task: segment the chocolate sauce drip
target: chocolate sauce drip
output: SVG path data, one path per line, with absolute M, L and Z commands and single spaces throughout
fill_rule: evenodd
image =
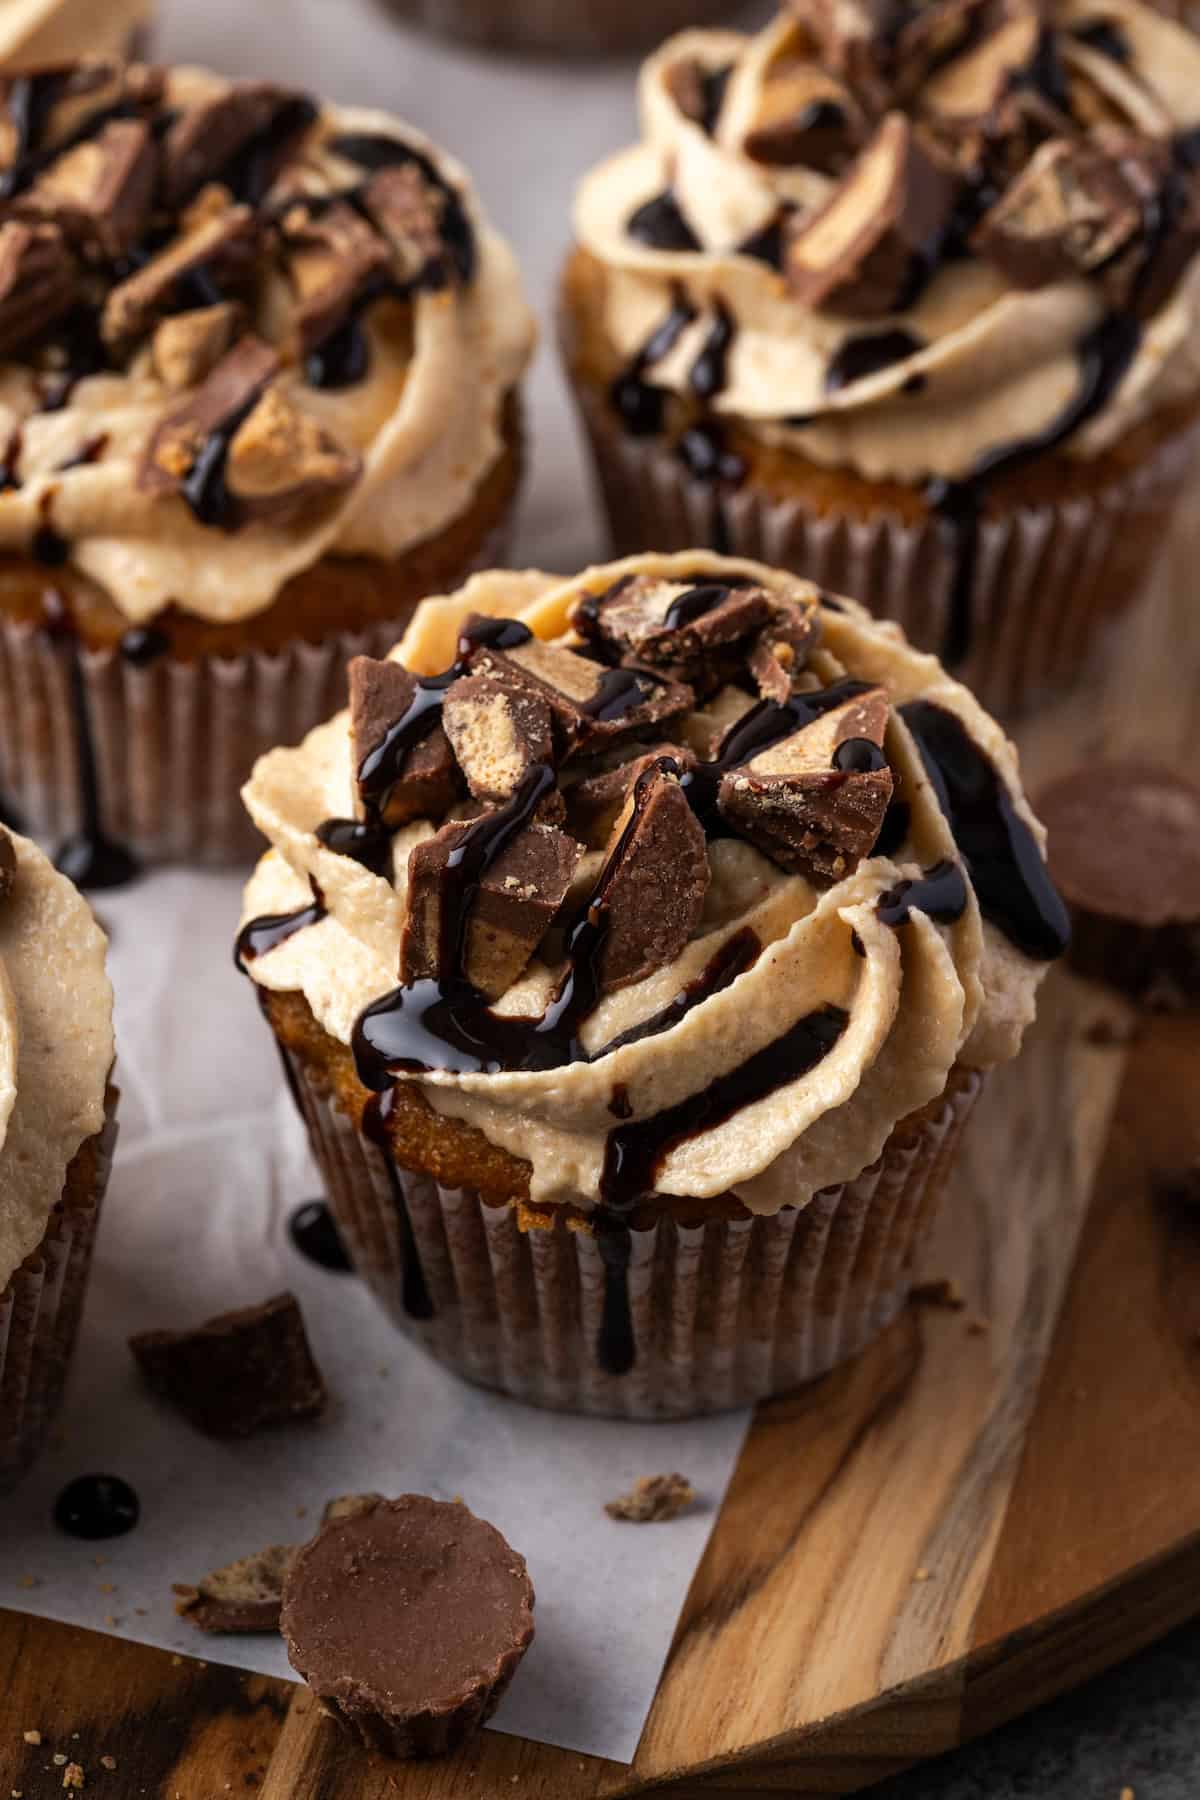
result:
M 1066 910 L 1051 881 L 1032 831 L 1018 814 L 1006 784 L 957 716 L 931 702 L 917 701 L 902 706 L 899 713 L 916 740 L 922 759 L 973 885 L 983 915 L 1021 952 L 1038 961 L 1051 961 L 1066 950 L 1071 932 Z
M 226 470 L 231 444 L 241 425 L 257 405 L 260 395 L 256 392 L 208 435 L 180 488 L 181 495 L 199 524 L 227 531 L 236 529 L 241 519 L 241 509 L 226 484 Z
M 665 318 L 654 330 L 634 356 L 626 371 L 615 379 L 610 388 L 610 400 L 631 435 L 655 435 L 662 429 L 666 398 L 665 391 L 645 381 L 645 373 L 669 353 L 683 332 L 695 317 L 695 311 L 679 284 L 672 288 L 672 306 Z
M 50 412 L 64 409 L 80 381 L 110 368 L 111 360 L 99 332 L 99 308 L 78 305 L 54 323 L 45 348 L 60 364 L 44 382 L 41 390 L 39 411 Z
M 744 583 L 714 581 L 696 585 L 677 597 L 670 605 L 662 621 L 662 629 L 669 631 L 677 630 L 704 616 L 723 603 L 734 589 Z
M 280 106 L 266 125 L 241 146 L 215 178 L 230 190 L 236 200 L 255 208 L 260 206 L 277 174 L 287 159 L 296 141 L 318 118 L 318 108 L 312 100 L 299 95 Z
M 368 171 L 407 165 L 415 166 L 425 182 L 440 195 L 443 204 L 438 229 L 445 253 L 432 259 L 421 272 L 414 285 L 436 290 L 447 285 L 455 275 L 465 286 L 470 284 L 476 272 L 477 252 L 474 230 L 459 192 L 440 172 L 431 159 L 418 149 L 396 138 L 381 134 L 343 134 L 332 139 L 328 147 L 336 154 Z
M 23 431 L 17 426 L 10 435 L 0 465 L 0 492 L 15 491 L 22 486 L 17 470 L 23 447 Z
M 972 613 L 983 510 L 988 488 L 994 480 L 1060 447 L 1104 407 L 1126 373 L 1142 339 L 1140 322 L 1133 315 L 1110 313 L 1086 336 L 1079 350 L 1080 384 L 1076 397 L 1040 434 L 997 448 L 981 457 L 967 477 L 957 480 L 935 480 L 927 489 L 928 502 L 941 521 L 952 552 L 952 572 L 942 661 L 951 668 L 965 660 L 972 643 Z
M 736 487 L 745 479 L 746 464 L 740 455 L 727 447 L 724 427 L 715 422 L 709 421 L 691 426 L 683 432 L 676 446 L 676 454 L 689 472 L 699 480 Z
M 688 385 L 699 400 L 706 403 L 717 397 L 726 387 L 728 355 L 736 332 L 734 320 L 725 304 L 718 298 L 713 301 L 714 320 L 701 348 L 688 372 Z
M 54 1505 L 53 1518 L 57 1527 L 67 1535 L 87 1541 L 99 1541 L 126 1535 L 137 1526 L 140 1516 L 140 1503 L 134 1489 L 120 1477 L 102 1474 L 91 1474 L 74 1479 L 60 1493 Z
M 39 152 L 42 135 L 49 115 L 65 86 L 67 77 L 63 70 L 51 70 L 13 78 L 8 85 L 4 110 L 15 137 L 9 165 L 0 175 L 0 200 L 10 200 L 30 185 L 40 170 L 43 160 Z
M 401 1302 L 406 1315 L 417 1320 L 429 1320 L 435 1316 L 435 1309 L 429 1289 L 403 1185 L 396 1167 L 388 1125 L 395 1098 L 394 1089 L 372 1094 L 363 1110 L 362 1127 L 364 1134 L 380 1151 L 392 1190 L 399 1233 L 402 1271 L 401 1284 Z
M 645 703 L 655 688 L 663 686 L 663 678 L 645 670 L 614 667 L 605 671 L 593 696 L 578 708 L 582 714 L 597 721 L 610 722 L 619 720 Z
M 71 456 L 58 465 L 56 472 L 66 472 L 77 468 L 94 464 L 100 460 L 109 444 L 109 433 L 102 432 L 90 438 Z
M 619 1126 L 608 1133 L 599 1193 L 602 1208 L 618 1215 L 628 1211 L 644 1196 L 653 1191 L 658 1172 L 672 1152 L 686 1142 L 712 1129 L 810 1071 L 833 1049 L 848 1024 L 849 1015 L 837 1006 L 827 1005 L 802 1018 L 785 1033 L 709 1084 L 707 1088 L 648 1118 Z
M 460 635 L 456 662 L 439 675 L 419 677 L 409 709 L 390 727 L 383 740 L 363 759 L 357 771 L 357 782 L 369 823 L 379 824 L 393 785 L 399 780 L 408 756 L 440 723 L 443 702 L 448 689 L 469 670 L 468 661 L 475 648 L 490 648 L 500 652 L 518 648 L 530 641 L 533 633 L 518 621 L 501 618 L 478 619 Z
M 873 855 L 894 857 L 907 839 L 911 823 L 911 806 L 905 801 L 893 799 L 886 810 L 883 823 L 872 851 Z
M 170 648 L 170 639 L 165 631 L 152 625 L 139 627 L 132 627 L 124 632 L 119 642 L 119 651 L 125 661 L 135 667 L 145 667 L 167 654 Z
M 653 249 L 671 252 L 692 252 L 701 250 L 701 245 L 681 211 L 673 193 L 668 189 L 636 208 L 626 222 L 626 230 L 629 236 Z
M 744 927 L 727 939 L 696 978 L 682 989 L 668 1005 L 639 1025 L 630 1028 L 608 1043 L 597 1055 L 606 1055 L 674 1027 L 697 1006 L 723 990 L 755 964 L 762 950 L 761 941 L 751 927 Z M 625 1118 L 630 1113 L 617 1111 L 614 1092 L 614 1116 Z
M 632 1104 L 629 1098 L 627 1084 L 619 1082 L 614 1083 L 608 1109 L 614 1117 L 623 1120 L 629 1119 L 632 1115 Z
M 738 246 L 738 253 L 765 263 L 777 272 L 782 270 L 784 243 L 787 214 L 786 209 L 758 231 L 752 234 Z
M 391 855 L 391 833 L 381 824 L 345 818 L 329 818 L 317 827 L 316 835 L 321 844 L 330 850 L 359 864 L 377 876 L 384 877 L 390 875 Z
M 44 524 L 35 531 L 30 543 L 30 554 L 34 560 L 47 567 L 62 567 L 70 557 L 70 543 L 52 525 Z
M 894 928 L 908 923 L 913 909 L 922 912 L 937 923 L 948 924 L 956 922 L 965 912 L 969 897 L 967 884 L 960 866 L 955 861 L 944 860 L 927 870 L 921 878 L 905 879 L 879 897 L 875 907 L 882 922 Z
M 837 770 L 847 773 L 871 773 L 880 771 L 888 766 L 888 760 L 882 749 L 871 740 L 863 738 L 848 738 L 836 747 L 831 764 Z
M 702 105 L 700 119 L 703 130 L 710 137 L 714 136 L 719 122 L 729 81 L 735 66 L 731 63 L 705 72 L 701 78 Z
M 1127 35 L 1118 20 L 1111 17 L 1099 16 L 1095 18 L 1082 20 L 1070 28 L 1071 35 L 1081 43 L 1123 66 L 1129 66 L 1132 61 L 1132 49 Z
M 74 637 L 66 607 L 59 598 L 58 614 L 47 622 L 53 636 L 63 639 L 75 739 L 80 815 L 79 829 L 62 843 L 54 857 L 55 867 L 82 890 L 108 890 L 129 884 L 140 874 L 140 864 L 129 849 L 108 836 L 103 827 L 98 765 L 81 651 Z
M 597 1335 L 596 1354 L 598 1365 L 609 1375 L 624 1376 L 635 1366 L 637 1351 L 629 1288 L 629 1269 L 632 1253 L 632 1234 L 628 1225 L 598 1209 L 593 1218 L 596 1246 L 604 1266 L 605 1277 L 600 1327 Z
M 313 888 L 313 899 L 308 905 L 285 914 L 265 915 L 247 922 L 238 935 L 235 948 L 235 964 L 244 971 L 247 965 L 289 939 L 301 930 L 321 921 L 326 915 L 323 897 L 314 883 Z
M 884 331 L 852 337 L 846 340 L 830 361 L 825 375 L 825 388 L 828 393 L 833 393 L 918 354 L 926 347 L 925 341 L 907 330 L 895 328 Z
M 353 1273 L 353 1267 L 329 1208 L 322 1199 L 304 1202 L 294 1210 L 289 1220 L 289 1234 L 296 1250 L 308 1260 L 326 1271 L 336 1273 Z
M 726 732 L 716 758 L 684 772 L 680 784 L 697 818 L 710 837 L 733 835 L 718 810 L 718 793 L 723 776 L 776 743 L 813 723 L 817 718 L 869 690 L 870 683 L 845 678 L 823 690 L 790 696 L 785 703 L 763 698 Z
M 310 386 L 324 390 L 341 390 L 358 384 L 367 378 L 370 368 L 370 357 L 368 341 L 357 309 L 327 338 L 305 357 L 305 378 Z

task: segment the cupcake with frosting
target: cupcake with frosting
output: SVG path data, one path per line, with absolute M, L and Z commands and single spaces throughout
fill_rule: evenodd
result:
M 604 56 L 645 48 L 669 33 L 690 26 L 725 19 L 738 11 L 737 0 L 573 0 L 392 0 L 392 4 L 405 16 L 457 43 L 465 41 L 492 48 Z
M 886 33 L 856 1 L 798 0 L 757 36 L 705 30 L 673 38 L 642 69 L 642 141 L 594 170 L 580 186 L 562 308 L 565 350 L 619 550 L 706 543 L 773 561 L 855 594 L 934 651 L 991 705 L 1008 708 L 1072 679 L 1100 625 L 1142 589 L 1192 453 L 1200 401 L 1200 43 L 1137 0 L 939 4 L 910 12 Z
M 99 1212 L 106 1188 L 115 1136 L 116 1095 L 110 1080 L 113 1062 L 112 993 L 105 967 L 106 940 L 82 897 L 33 844 L 0 828 L 0 1492 L 19 1476 L 41 1447 L 55 1416 L 77 1336 Z
M 0 69 L 6 72 L 35 70 L 63 64 L 83 56 L 101 57 L 124 56 L 144 47 L 154 9 L 152 0 L 7 0 L 0 8 Z
M 422 595 L 493 559 L 508 527 L 522 463 L 518 390 L 534 334 L 512 255 L 482 216 L 465 172 L 414 130 L 382 113 L 328 106 L 267 82 L 234 82 L 197 70 L 88 62 L 32 78 L 36 106 L 8 90 L 0 236 L 0 788 L 12 811 L 40 834 L 72 839 L 64 867 L 88 883 L 116 879 L 135 857 L 230 860 L 254 849 L 236 791 L 262 749 L 299 737 L 344 698 L 344 664 L 355 651 L 385 651 Z
M 570 578 L 494 572 L 421 607 L 392 657 L 352 664 L 350 710 L 258 763 L 244 799 L 271 846 L 248 886 L 238 953 L 284 1055 L 348 1252 L 400 1327 L 468 1377 L 549 1406 L 641 1417 L 677 1416 L 751 1401 L 819 1374 L 859 1350 L 898 1311 L 983 1071 L 1017 1052 L 1043 974 L 1067 935 L 1009 741 L 965 689 L 860 606 L 753 562 L 692 552 L 636 557 Z

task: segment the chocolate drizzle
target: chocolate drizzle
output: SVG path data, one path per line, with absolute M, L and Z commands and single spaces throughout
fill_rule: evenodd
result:
M 925 341 L 903 328 L 894 328 L 876 333 L 863 334 L 848 338 L 831 359 L 826 372 L 825 386 L 827 393 L 833 393 L 918 354 L 926 347 Z
M 1112 17 L 1099 16 L 1085 19 L 1071 26 L 1071 35 L 1088 48 L 1100 53 L 1122 66 L 1129 66 L 1132 62 L 1132 50 L 1128 36 L 1118 20 Z
M 624 1377 L 635 1366 L 637 1357 L 636 1340 L 629 1289 L 629 1269 L 632 1258 L 632 1234 L 628 1224 L 599 1210 L 593 1219 L 596 1246 L 604 1267 L 604 1284 L 601 1319 L 596 1346 L 597 1363 L 607 1374 Z
M 696 315 L 682 288 L 676 283 L 673 288 L 671 309 L 638 350 L 626 370 L 615 378 L 610 387 L 610 400 L 631 435 L 653 435 L 662 430 L 667 392 L 645 381 L 645 373 L 669 353 Z
M 669 252 L 697 252 L 702 247 L 680 209 L 673 193 L 668 188 L 635 209 L 626 222 L 626 230 L 629 236 L 653 249 Z
M 640 1024 L 629 1028 L 604 1046 L 597 1056 L 605 1055 L 658 1034 L 679 1024 L 694 1008 L 723 990 L 754 965 L 762 950 L 762 942 L 750 927 L 743 927 L 725 940 L 697 977 L 683 987 L 669 1004 Z M 615 1102 L 612 1109 L 616 1117 L 628 1117 L 629 1101 L 624 1096 L 625 1113 L 618 1111 Z
M 363 1109 L 362 1126 L 364 1134 L 380 1152 L 393 1194 L 400 1241 L 399 1247 L 402 1269 L 401 1302 L 406 1315 L 417 1320 L 429 1320 L 435 1316 L 435 1309 L 429 1289 L 403 1185 L 396 1166 L 388 1125 L 395 1099 L 395 1091 L 389 1088 L 386 1092 L 372 1094 Z
M 321 1199 L 301 1203 L 292 1213 L 288 1223 L 289 1235 L 296 1250 L 316 1266 L 333 1273 L 353 1273 L 353 1268 L 327 1203 Z
M 888 766 L 888 760 L 883 750 L 869 738 L 848 738 L 838 745 L 833 756 L 832 765 L 835 770 L 845 773 L 867 773 L 878 772 Z
M 465 285 L 473 280 L 477 264 L 477 249 L 474 231 L 460 192 L 440 172 L 430 158 L 413 146 L 397 138 L 382 134 L 362 134 L 348 133 L 334 137 L 328 147 L 336 154 L 368 171 L 410 165 L 416 167 L 422 178 L 441 198 L 440 234 L 445 254 L 431 260 L 419 274 L 414 284 L 430 290 L 443 289 L 455 276 Z
M 62 641 L 75 740 L 80 816 L 79 828 L 61 844 L 54 858 L 56 868 L 83 890 L 108 890 L 128 884 L 140 874 L 140 865 L 131 851 L 108 836 L 103 827 L 99 773 L 81 649 L 74 636 L 65 607 L 60 604 L 59 615 L 50 622 L 51 635 Z
M 318 922 L 326 916 L 324 902 L 319 890 L 313 883 L 314 893 L 311 903 L 290 913 L 263 916 L 250 921 L 239 931 L 235 948 L 235 964 L 244 971 L 248 964 L 285 942 L 301 930 Z
M 170 639 L 163 629 L 150 625 L 139 627 L 131 627 L 123 633 L 118 646 L 122 658 L 133 667 L 145 667 L 167 654 L 170 648 Z
M 1015 947 L 1034 960 L 1050 961 L 1062 954 L 1069 944 L 1070 930 L 1066 910 L 1053 885 L 1032 830 L 1018 814 L 1005 782 L 957 716 L 931 702 L 917 701 L 902 706 L 899 713 L 913 735 L 942 810 L 967 869 L 984 917 L 992 923 Z
M 241 510 L 226 481 L 226 472 L 230 448 L 239 428 L 258 403 L 261 395 L 257 389 L 254 394 L 217 426 L 205 440 L 179 491 L 199 524 L 228 531 L 235 530 L 241 521 Z
M 324 821 L 316 828 L 316 836 L 324 847 L 359 864 L 377 876 L 385 877 L 390 873 L 391 853 L 391 835 L 387 828 L 377 823 L 359 821 L 354 819 L 332 818 Z
M 882 922 L 894 928 L 908 923 L 913 909 L 922 912 L 936 923 L 952 924 L 963 916 L 968 902 L 968 887 L 960 866 L 953 860 L 944 860 L 933 866 L 919 878 L 905 879 L 879 897 L 875 907 Z
M 688 372 L 688 383 L 691 390 L 701 402 L 711 401 L 723 391 L 727 381 L 727 359 L 736 331 L 733 318 L 725 304 L 718 298 L 713 302 L 714 320 L 702 346 Z

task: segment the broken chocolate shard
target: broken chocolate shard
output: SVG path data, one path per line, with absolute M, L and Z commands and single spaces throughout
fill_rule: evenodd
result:
M 158 1330 L 141 1333 L 129 1339 L 129 1346 L 149 1387 L 198 1429 L 217 1438 L 243 1438 L 269 1427 L 315 1418 L 324 1411 L 328 1396 L 310 1349 L 299 1304 L 293 1295 L 285 1293 L 261 1304 L 220 1315 L 191 1330 Z
M 180 393 L 201 383 L 233 343 L 244 323 L 244 311 L 238 303 L 220 302 L 215 305 L 171 316 L 161 322 L 154 333 L 152 355 L 155 372 L 169 392 Z
M 151 437 L 139 469 L 138 486 L 151 494 L 181 493 L 202 523 L 229 524 L 224 476 L 231 438 L 280 367 L 278 353 L 262 340 L 248 333 L 216 364 L 200 387 L 163 419 Z
M 278 1632 L 284 1580 L 297 1550 L 293 1545 L 274 1545 L 211 1572 L 196 1584 L 175 1584 L 175 1612 L 199 1630 L 216 1634 L 268 1634 Z
M 81 276 L 79 265 L 61 231 L 55 226 L 12 219 L 0 226 L 0 354 L 10 354 L 43 331 L 56 318 L 67 312 L 80 294 Z
M 17 866 L 15 849 L 10 833 L 0 825 L 0 901 L 5 901 L 12 892 L 16 882 Z
M 339 497 L 358 480 L 362 460 L 275 386 L 269 386 L 238 427 L 230 442 L 225 482 L 244 518 L 282 522 Z
M 128 253 L 141 238 L 150 215 L 157 172 L 157 152 L 148 122 L 138 119 L 113 119 L 97 134 L 84 140 L 53 161 L 16 205 L 20 216 L 41 218 L 58 225 L 83 254 L 113 262 Z
M 473 833 L 488 826 L 493 814 L 468 824 L 450 823 L 411 850 L 408 865 L 408 909 L 401 943 L 400 976 L 406 987 L 423 980 L 445 981 L 461 977 L 489 1001 L 501 997 L 522 972 L 551 925 L 567 893 L 583 848 L 560 829 L 535 823 L 517 832 L 487 865 L 467 901 L 463 945 L 450 942 L 460 910 L 461 853 Z
M 167 313 L 187 310 L 189 305 L 211 305 L 229 297 L 228 289 L 239 290 L 252 272 L 259 228 L 252 210 L 243 206 L 224 206 L 219 209 L 206 209 L 198 222 L 110 291 L 101 312 L 100 327 L 103 343 L 118 354 L 126 354 Z
M 642 668 L 606 668 L 570 650 L 533 639 L 503 650 L 486 643 L 474 649 L 470 657 L 471 671 L 490 674 L 502 682 L 531 685 L 549 705 L 560 756 L 594 753 L 643 734 L 650 728 L 680 716 L 694 701 L 689 686 Z
M 575 611 L 573 622 L 581 633 L 613 653 L 616 658 L 669 668 L 672 675 L 689 682 L 702 673 L 706 655 L 748 636 L 769 618 L 773 605 L 765 590 L 752 581 L 700 576 L 679 582 L 651 576 L 639 576 L 619 582 L 605 594 L 588 597 Z
M 721 814 L 737 831 L 785 868 L 832 881 L 848 875 L 875 847 L 894 788 L 889 765 L 861 768 L 862 755 L 837 760 L 840 747 L 849 741 L 882 747 L 890 710 L 886 690 L 874 687 L 843 702 L 721 777 L 718 803 Z
M 239 81 L 184 109 L 169 127 L 163 140 L 163 193 L 168 206 L 179 206 L 209 180 L 219 179 L 238 156 L 259 139 L 270 139 L 273 129 L 281 127 L 274 142 L 268 144 L 269 160 L 281 165 L 313 113 L 299 93 L 262 81 Z
M 705 833 L 680 786 L 677 767 L 664 759 L 658 759 L 637 778 L 633 792 L 614 826 L 600 895 L 607 923 L 598 965 L 604 991 L 623 988 L 668 965 L 684 948 L 699 924 L 710 879 Z
M 346 201 L 313 208 L 299 200 L 286 208 L 278 226 L 287 270 L 298 300 L 292 326 L 295 353 L 301 357 L 310 354 L 346 321 L 365 293 L 382 284 L 392 260 L 388 244 Z
M 1160 187 L 1161 168 L 1154 168 L 1147 152 L 1122 158 L 1093 143 L 1058 139 L 1041 146 L 1019 178 L 981 220 L 971 242 L 1017 288 L 1035 288 L 1078 275 L 1106 280 L 1116 262 L 1142 238 L 1152 199 Z
M 938 257 L 960 187 L 959 177 L 923 144 L 911 122 L 899 113 L 890 113 L 825 205 L 793 227 L 785 250 L 785 273 L 792 290 L 803 304 L 847 316 L 874 317 L 905 310 Z
M 432 697 L 413 674 L 396 661 L 359 656 L 349 663 L 350 721 L 356 782 L 364 818 L 394 829 L 415 818 L 441 818 L 461 793 L 460 776 L 451 745 L 440 723 L 441 690 L 432 691 L 433 704 L 423 704 Z
M 531 685 L 504 681 L 484 674 L 462 677 L 448 689 L 443 704 L 443 726 L 471 794 L 481 801 L 497 803 L 509 799 L 530 767 L 553 762 L 552 716 L 546 700 Z

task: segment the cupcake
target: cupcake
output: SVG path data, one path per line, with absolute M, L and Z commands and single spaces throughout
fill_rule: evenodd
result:
M 33 844 L 0 828 L 0 1491 L 9 1486 L 36 1455 L 56 1415 L 78 1331 L 99 1212 L 106 1188 L 115 1138 L 116 1094 L 110 1083 L 113 1060 L 112 994 L 105 968 L 106 941 L 84 900 Z
M 997 11 L 939 0 L 895 35 L 873 30 L 867 8 L 805 0 L 757 35 L 685 32 L 649 59 L 641 78 L 642 143 L 604 163 L 581 183 L 562 303 L 564 349 L 618 550 L 683 547 L 698 541 L 789 567 L 893 617 L 995 708 L 1014 709 L 1074 678 L 1101 625 L 1143 587 L 1191 456 L 1200 412 L 1200 135 L 1200 42 L 1135 0 L 1052 0 L 1048 10 L 1011 0 Z
M 0 10 L 0 68 L 6 72 L 47 69 L 84 56 L 97 57 L 124 56 L 144 45 L 154 8 L 150 0 L 9 0 Z
M 649 1418 L 678 1417 L 753 1401 L 818 1375 L 858 1351 L 897 1313 L 983 1071 L 1017 1051 L 1043 973 L 1067 934 L 1009 742 L 964 688 L 859 605 L 752 562 L 692 552 L 632 558 L 573 578 L 492 572 L 421 608 L 392 658 L 352 664 L 350 711 L 258 763 L 244 798 L 271 846 L 248 885 L 238 951 L 281 1049 L 349 1255 L 400 1327 L 464 1376 L 550 1407 Z
M 494 558 L 510 520 L 522 462 L 518 388 L 533 330 L 511 253 L 484 221 L 464 173 L 416 132 L 381 113 L 330 107 L 266 82 L 232 82 L 201 71 L 87 63 L 55 76 L 31 117 L 11 105 L 0 263 L 0 781 L 10 812 L 40 834 L 68 839 L 62 867 L 94 886 L 127 876 L 135 858 L 250 859 L 255 843 L 236 796 L 257 755 L 272 744 L 297 739 L 342 700 L 348 656 L 389 647 L 418 599 Z
M 635 0 L 546 0 L 391 0 L 402 15 L 456 42 L 469 42 L 492 48 L 591 55 L 610 55 L 648 47 L 666 34 L 690 26 L 727 18 L 739 9 L 736 0 Z

